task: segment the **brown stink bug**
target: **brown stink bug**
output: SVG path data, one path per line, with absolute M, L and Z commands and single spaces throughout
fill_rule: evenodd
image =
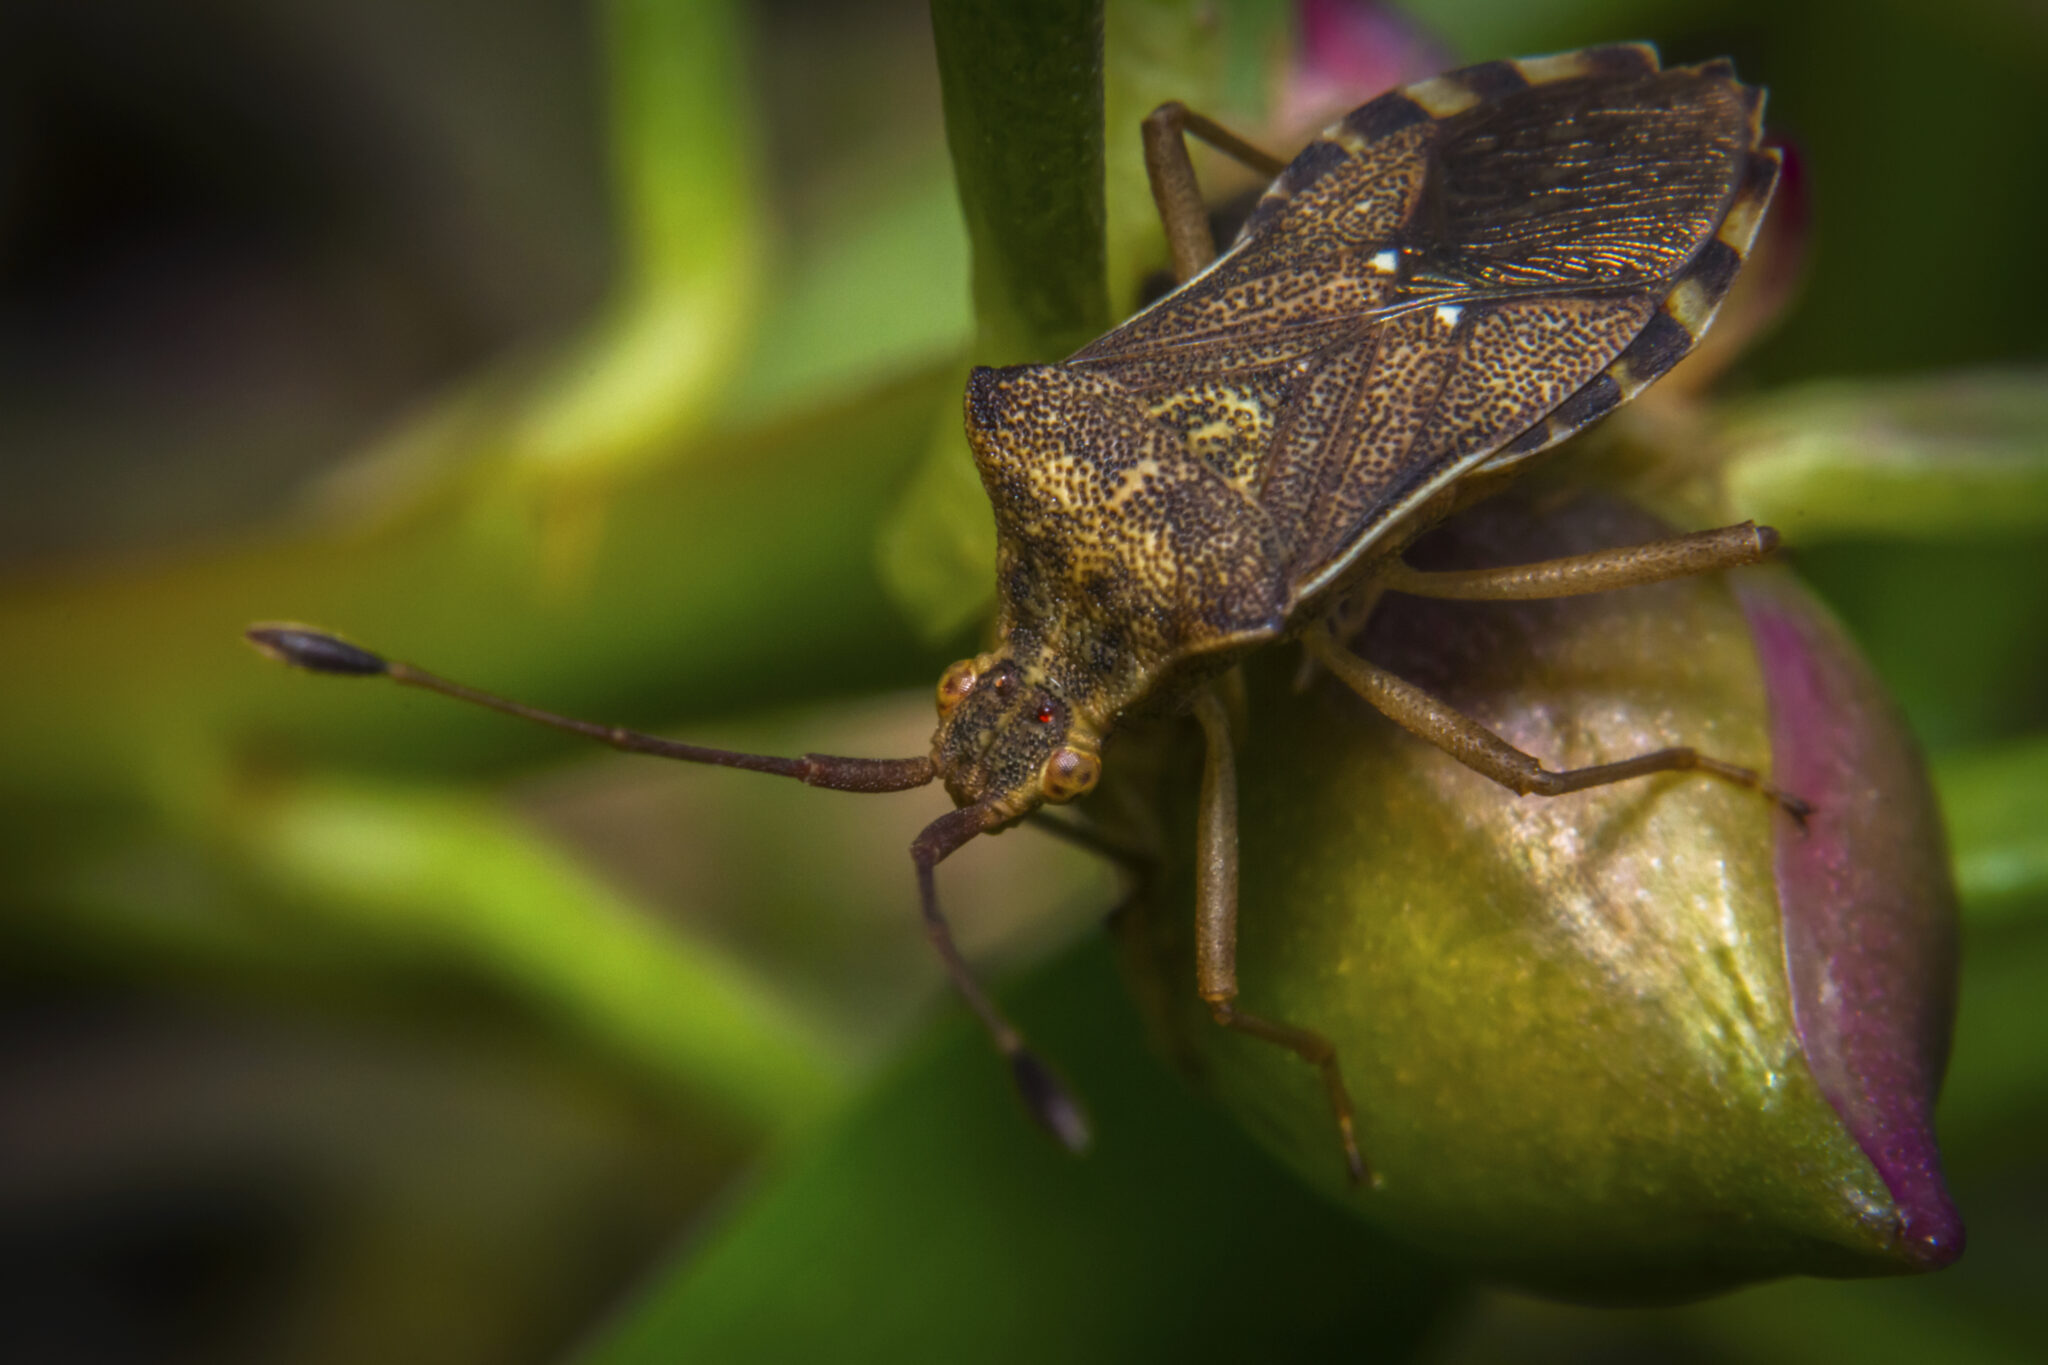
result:
M 950 667 L 937 684 L 939 723 L 928 755 L 901 759 L 783 758 L 709 749 L 554 715 L 469 689 L 298 626 L 256 626 L 248 637 L 268 654 L 313 671 L 388 677 L 641 753 L 778 774 L 836 790 L 885 793 L 942 781 L 957 806 L 918 834 L 911 848 L 927 930 L 954 983 L 1007 1059 L 1032 1115 L 1071 1148 L 1088 1141 L 1082 1113 L 978 984 L 957 951 L 935 896 L 934 867 L 968 840 L 1090 791 L 1112 732 L 1134 714 L 1192 712 L 1207 742 L 1199 821 L 1198 988 L 1220 1023 L 1278 1044 L 1321 1067 L 1352 1177 L 1365 1174 L 1336 1055 L 1320 1034 L 1236 1006 L 1236 799 L 1230 734 L 1216 685 L 1247 652 L 1289 639 L 1395 721 L 1516 792 L 1556 795 L 1659 771 L 1700 770 L 1802 808 L 1751 772 L 1678 747 L 1581 770 L 1553 771 L 1426 693 L 1347 651 L 1329 624 L 1340 603 L 1368 604 L 1384 591 L 1494 601 L 1596 592 L 1750 563 L 1771 552 L 1775 533 L 1751 524 L 1515 568 L 1453 573 L 1415 572 L 1399 556 L 1420 531 L 1659 378 L 1702 336 L 1748 251 L 1779 174 L 1778 154 L 1761 144 L 1762 92 L 1739 84 L 1725 61 L 1664 71 L 1648 46 L 1613 46 L 1476 66 L 1390 92 L 1337 121 L 1285 167 L 1200 116 L 1167 104 L 1145 121 L 1146 160 L 1181 286 L 1063 363 L 975 370 L 966 388 L 966 431 L 998 525 L 1000 611 L 994 648 Z M 1190 132 L 1275 178 L 1229 250 L 1217 256 L 1184 138 Z

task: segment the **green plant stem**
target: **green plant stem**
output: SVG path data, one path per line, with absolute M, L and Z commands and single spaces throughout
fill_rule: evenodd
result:
M 373 941 L 382 953 L 432 960 L 505 991 L 549 1017 L 558 1032 L 584 1040 L 653 1080 L 661 1091 L 750 1135 L 784 1132 L 825 1113 L 843 1093 L 846 1067 L 820 1033 L 795 1015 L 776 993 L 703 944 L 671 932 L 494 804 L 457 794 L 386 784 L 318 782 L 266 790 L 259 801 L 239 803 L 229 826 L 232 853 L 313 922 Z
M 1055 0 L 1022 6 L 1002 0 L 935 0 L 932 11 L 950 147 L 963 211 L 973 248 L 974 295 L 980 330 L 977 358 L 994 365 L 1057 359 L 1103 331 L 1109 322 L 1104 246 L 1103 115 L 1103 21 L 1101 0 Z

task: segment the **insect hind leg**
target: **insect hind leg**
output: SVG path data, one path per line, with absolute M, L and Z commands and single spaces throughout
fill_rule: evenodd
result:
M 1699 772 L 1758 791 L 1803 823 L 1814 810 L 1809 803 L 1771 784 L 1756 771 L 1701 754 L 1689 747 L 1666 748 L 1609 763 L 1555 771 L 1439 698 L 1341 647 L 1323 627 L 1303 636 L 1309 653 L 1367 702 L 1413 734 L 1437 746 L 1453 758 L 1520 795 L 1558 796 L 1661 772 Z
M 1374 576 L 1375 587 L 1415 596 L 1472 601 L 1538 600 L 1590 594 L 1644 585 L 1758 563 L 1775 551 L 1780 539 L 1774 529 L 1747 521 L 1738 525 L 1669 537 L 1658 541 L 1527 564 L 1471 570 L 1419 571 L 1396 559 Z

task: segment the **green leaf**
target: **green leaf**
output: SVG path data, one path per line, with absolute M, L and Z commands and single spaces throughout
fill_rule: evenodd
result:
M 203 995 L 245 996 L 302 1009 L 312 1002 L 378 1009 L 488 999 L 508 1004 L 542 1033 L 697 1127 L 751 1143 L 787 1137 L 839 1103 L 852 1067 L 848 1052 L 782 991 L 721 951 L 676 927 L 678 906 L 659 913 L 614 889 L 532 825 L 489 797 L 419 785 L 324 779 L 288 782 L 272 778 L 247 785 L 202 838 L 128 831 L 118 838 L 66 829 L 67 857 L 15 868 L 15 900 L 0 928 L 13 960 L 89 969 L 94 976 L 181 985 Z
M 2020 369 L 1919 378 L 1815 383 L 1773 393 L 1724 410 L 1719 436 L 1728 458 L 1721 475 L 1733 514 L 1777 526 L 1795 545 L 1869 536 L 1916 540 L 1972 540 L 2048 528 L 2048 370 Z
M 228 829 L 232 852 L 312 927 L 374 942 L 380 952 L 425 961 L 494 986 L 551 1018 L 558 1029 L 633 1068 L 678 1104 L 747 1134 L 780 1135 L 825 1113 L 839 1098 L 845 1067 L 828 1042 L 772 990 L 708 947 L 671 932 L 549 844 L 538 832 L 484 800 L 407 786 L 311 781 L 291 786 L 268 785 L 234 810 Z
M 1977 924 L 2003 923 L 2048 914 L 2048 738 L 2038 738 L 1983 752 L 1949 757 L 1936 767 L 1936 780 L 1948 824 L 1957 881 L 1967 915 Z
M 908 374 L 934 369 L 966 356 L 975 334 L 970 302 L 961 287 L 969 272 L 969 252 L 949 171 L 938 148 L 906 169 L 876 166 L 859 193 L 838 197 L 813 237 L 787 242 L 774 294 L 765 302 L 755 347 L 737 376 L 727 411 L 728 420 L 769 416 L 851 398 Z
M 883 520 L 873 548 L 877 571 L 903 617 L 927 644 L 950 642 L 992 614 L 995 600 L 996 531 L 988 500 L 973 467 L 964 438 L 957 402 L 937 408 L 925 455 L 899 500 Z M 952 371 L 954 393 L 964 387 L 967 372 L 963 366 Z
M 1721 1347 L 1724 1359 L 1752 1365 L 1801 1365 L 1823 1359 L 1851 1359 L 1870 1365 L 1920 1365 L 1937 1359 L 1947 1365 L 2020 1365 L 2038 1359 L 2038 1319 L 2032 1314 L 2015 1314 L 1980 1298 L 1987 1284 L 1971 1295 L 1962 1280 L 1974 1269 L 1967 1260 L 1950 1275 L 1904 1284 L 1788 1282 L 1670 1313 L 1672 1323 L 1702 1343 Z
M 2048 986 L 2048 939 L 2032 926 L 2015 933 L 2001 927 L 1984 933 L 1974 923 L 1966 937 L 1955 1045 L 1940 1111 L 1943 1139 L 1960 1171 L 1968 1163 L 1981 1173 L 2014 1175 L 2038 1169 L 2044 1113 L 2048 1113 L 2048 1070 L 2041 1062 L 2048 1053 L 2048 1015 L 2041 1003 Z M 1971 1255 L 1981 1254 L 1986 1246 L 1980 1235 Z M 1970 1190 L 1960 1190 L 1967 1209 Z M 2045 1262 L 2048 1250 L 2035 1240 Z
M 605 301 L 572 339 L 538 359 L 524 356 L 471 377 L 320 481 L 316 504 L 326 516 L 349 522 L 414 513 L 445 496 L 498 499 L 504 515 L 540 527 L 558 561 L 574 565 L 588 552 L 591 507 L 622 477 L 707 450 L 688 438 L 719 408 L 736 367 L 744 360 L 763 292 L 763 238 L 742 27 L 731 0 L 611 0 L 601 14 L 608 71 L 610 165 L 619 262 Z
M 60 799 L 135 799 L 177 810 L 210 808 L 235 758 L 259 754 L 274 762 L 334 762 L 358 771 L 503 770 L 575 742 L 378 687 L 283 673 L 242 644 L 240 630 L 256 619 L 302 619 L 503 693 L 624 722 L 652 722 L 718 707 L 764 705 L 911 681 L 935 662 L 915 651 L 873 575 L 860 572 L 878 522 L 928 431 L 941 377 L 927 376 L 796 423 L 724 437 L 717 462 L 648 473 L 607 514 L 602 542 L 580 580 L 558 583 L 536 559 L 524 518 L 457 508 L 325 534 L 306 533 L 90 577 L 0 583 L 0 639 L 37 667 L 0 670 L 0 800 L 36 808 Z
M 1292 1183 L 1218 1117 L 1196 1103 L 1145 1052 L 1103 946 L 1096 943 L 1047 968 L 1021 993 L 1016 1014 L 1042 1050 L 1061 1061 L 1094 1110 L 1099 1147 L 1081 1160 L 1066 1156 L 1030 1124 L 1010 1091 L 1005 1066 L 959 1013 L 792 1165 L 773 1174 L 738 1211 L 582 1358 L 584 1365 L 666 1365 L 672 1361 L 997 1362 L 1226 1362 L 1353 1357 L 1409 1359 L 1459 1296 L 1456 1285 L 1416 1254 L 1389 1245 Z
M 676 438 L 709 412 L 739 358 L 759 300 L 761 226 L 755 191 L 746 55 L 735 7 L 726 0 L 610 0 L 604 15 L 611 72 L 612 168 L 624 263 L 612 299 L 593 327 L 546 377 L 508 433 L 507 451 L 515 469 L 549 478 L 613 478 L 624 470 L 677 453 Z

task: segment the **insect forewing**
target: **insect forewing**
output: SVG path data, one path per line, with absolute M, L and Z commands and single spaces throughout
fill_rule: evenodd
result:
M 1186 451 L 1246 491 L 1268 513 L 1291 600 L 1300 601 L 1333 584 L 1390 525 L 1462 473 L 1527 457 L 1596 419 L 1672 366 L 1703 332 L 1750 244 L 1776 178 L 1776 153 L 1760 147 L 1762 92 L 1739 84 L 1726 63 L 1660 71 L 1653 49 L 1628 45 L 1477 66 L 1394 91 L 1356 110 L 1309 145 L 1269 188 L 1231 249 L 1205 274 L 1071 358 L 1136 392 L 1154 419 L 1179 432 Z

